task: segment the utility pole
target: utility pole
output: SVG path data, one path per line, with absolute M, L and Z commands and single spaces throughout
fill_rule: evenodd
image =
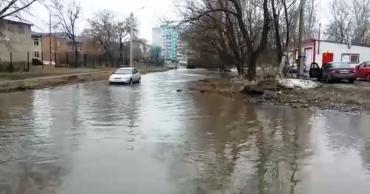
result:
M 300 12 L 299 25 L 299 33 L 298 48 L 298 55 L 299 53 L 298 60 L 297 76 L 299 79 L 303 75 L 304 59 L 304 54 L 302 49 L 302 45 L 304 29 L 304 16 L 305 0 L 301 0 Z
M 130 18 L 130 67 L 134 67 L 133 62 L 133 28 L 134 18 L 133 13 L 131 13 Z
M 50 62 L 49 61 L 50 65 L 49 63 L 50 67 L 52 64 L 52 57 L 51 59 L 52 55 L 52 22 L 51 24 L 52 20 L 51 12 L 49 9 L 49 53 L 50 51 L 49 56 L 49 60 Z
M 320 22 L 319 27 L 318 41 L 318 45 L 317 54 L 319 55 L 321 51 L 320 52 L 321 47 L 320 49 L 321 44 L 320 46 L 321 40 L 321 25 L 322 25 Z
M 130 17 L 130 67 L 134 67 L 133 60 L 133 41 L 134 35 L 133 31 L 134 25 L 134 12 L 131 12 Z M 145 8 L 146 7 L 142 7 L 138 9 L 135 12 L 139 11 Z

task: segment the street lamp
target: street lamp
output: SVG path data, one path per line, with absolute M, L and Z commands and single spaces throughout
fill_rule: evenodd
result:
M 133 33 L 134 17 L 134 12 L 137 12 L 141 10 L 145 9 L 145 7 L 142 7 L 138 9 L 130 14 L 130 21 L 131 19 L 130 24 L 130 67 L 134 67 L 133 60 Z

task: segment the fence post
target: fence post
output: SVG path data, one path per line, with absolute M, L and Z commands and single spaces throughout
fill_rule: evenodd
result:
M 87 66 L 87 57 L 85 53 L 83 56 L 83 61 L 85 69 Z
M 68 52 L 66 52 L 66 64 L 69 68 L 70 67 L 69 63 L 69 59 Z
M 55 66 L 54 66 L 56 69 L 57 65 L 57 53 L 55 51 L 54 56 L 55 62 Z
M 10 63 L 8 67 L 8 71 L 11 73 L 13 73 L 14 69 L 13 63 L 13 59 L 12 52 L 10 52 Z
M 27 52 L 27 72 L 31 71 L 30 70 L 30 54 L 31 53 Z
M 92 67 L 95 68 L 95 58 L 96 57 L 92 56 Z

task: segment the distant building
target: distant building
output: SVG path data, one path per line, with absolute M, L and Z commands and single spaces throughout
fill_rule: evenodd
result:
M 31 39 L 32 37 L 32 53 L 30 54 L 30 58 L 34 59 L 38 59 L 38 60 L 42 61 L 42 34 L 38 33 L 32 32 Z
M 188 56 L 187 49 L 188 51 L 186 43 L 180 39 L 178 40 L 177 53 L 177 59 L 180 64 L 187 64 L 188 62 Z
M 12 55 L 12 60 L 14 64 L 15 68 L 20 68 L 16 66 L 20 63 L 27 62 L 27 53 L 32 53 L 31 24 L 15 21 L 3 19 L 0 22 L 0 69 L 4 69 L 4 67 L 10 60 L 10 52 Z M 23 68 L 23 64 L 21 64 Z
M 41 40 L 42 47 L 42 55 L 43 63 L 46 65 L 54 65 L 57 63 L 61 63 L 60 58 L 63 58 L 63 63 L 65 62 L 66 54 L 63 54 L 68 52 L 70 46 L 68 44 L 68 40 L 64 33 L 56 33 L 48 34 L 50 33 L 45 33 L 43 34 L 42 35 L 42 42 Z
M 179 38 L 180 36 L 178 31 L 175 26 L 167 25 L 161 25 L 160 27 L 154 28 L 153 29 L 153 35 L 152 45 L 155 46 L 160 46 L 162 50 L 161 54 L 164 60 L 167 61 L 177 62 L 178 60 L 178 48 Z
M 97 59 L 102 53 L 103 49 L 99 42 L 87 37 L 77 37 L 78 41 L 77 41 L 76 45 L 68 39 L 64 33 L 54 33 L 50 34 L 46 33 L 42 34 L 41 41 L 41 58 L 43 59 L 43 63 L 47 65 L 51 64 L 52 65 L 65 65 L 73 62 L 75 57 L 75 52 L 74 48 L 77 47 L 78 55 L 80 62 L 85 55 L 91 58 Z

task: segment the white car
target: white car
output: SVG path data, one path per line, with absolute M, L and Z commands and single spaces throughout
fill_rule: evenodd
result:
M 119 83 L 123 84 L 127 84 L 140 83 L 141 79 L 141 76 L 139 72 L 134 68 L 121 68 L 117 70 L 110 76 L 109 80 L 110 84 L 119 84 Z

